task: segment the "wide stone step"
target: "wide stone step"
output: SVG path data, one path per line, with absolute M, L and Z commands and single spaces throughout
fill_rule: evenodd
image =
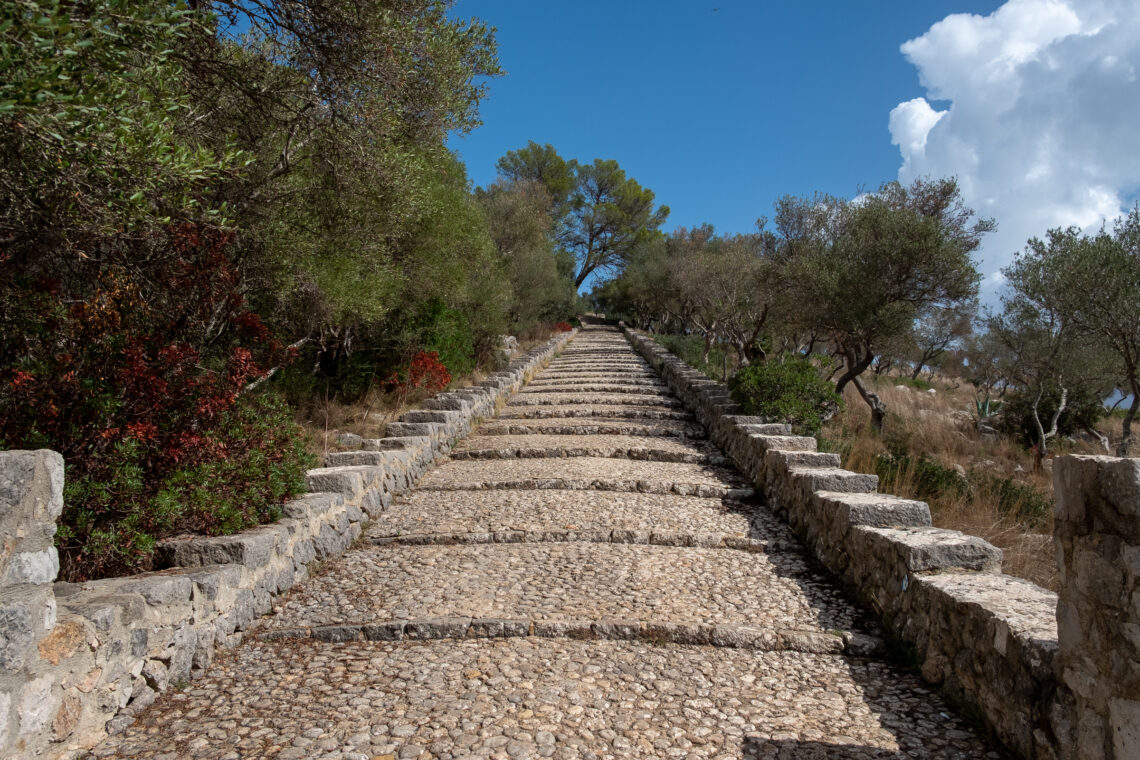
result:
M 592 457 L 614 458 L 713 465 L 725 465 L 728 461 L 715 446 L 702 443 L 692 443 L 666 439 L 649 441 L 645 437 L 614 435 L 594 435 L 587 438 L 573 435 L 543 435 L 534 434 L 509 436 L 472 436 L 461 443 L 452 453 L 452 459 L 486 459 Z
M 604 543 L 570 542 L 401 546 L 375 546 L 353 551 L 280 604 L 277 614 L 265 622 L 264 630 L 301 629 L 332 625 L 443 618 L 600 621 L 612 618 L 636 622 L 705 625 L 729 624 L 759 626 L 772 631 L 861 631 L 869 627 L 865 616 L 799 554 L 732 551 L 726 549 Z
M 727 468 L 681 463 L 670 463 L 591 457 L 577 457 L 562 459 L 511 459 L 454 461 L 430 471 L 420 482 L 419 487 L 426 490 L 538 489 L 601 490 L 653 493 L 672 493 L 716 498 L 725 497 L 742 498 L 752 492 L 742 478 Z
M 910 670 L 876 661 L 792 652 L 759 652 L 695 646 L 653 647 L 641 642 L 522 638 L 328 644 L 316 641 L 255 642 L 222 659 L 187 689 L 167 694 L 132 726 L 105 741 L 96 754 L 127 758 L 164 756 L 216 760 L 225 757 L 315 757 L 374 758 L 447 757 L 662 758 L 666 757 L 801 758 L 915 757 L 932 758 L 998 757 Z
M 486 436 L 501 435 L 528 435 L 533 434 L 586 436 L 591 435 L 619 435 L 645 437 L 659 437 L 703 440 L 707 438 L 707 432 L 700 425 L 674 420 L 630 420 L 624 422 L 601 418 L 557 418 L 553 419 L 535 419 L 493 420 L 478 427 L 478 434 Z
M 516 394 L 506 404 L 511 407 L 524 406 L 561 406 L 575 404 L 604 405 L 649 406 L 680 408 L 683 404 L 668 392 L 653 394 L 644 393 L 638 394 L 623 394 L 607 395 L 595 393 L 550 393 Z
M 495 419 L 499 420 L 577 418 L 608 418 L 634 420 L 680 420 L 689 421 L 694 419 L 694 415 L 680 408 L 657 405 L 636 406 L 632 405 L 612 405 L 567 404 L 555 406 L 534 405 L 530 406 L 505 407 Z
M 643 379 L 660 380 L 659 376 L 651 370 L 634 368 L 629 369 L 609 370 L 602 372 L 588 368 L 576 369 L 561 369 L 550 367 L 535 376 L 542 379 L 554 378 L 561 378 L 575 379 L 586 377 L 600 377 L 624 380 L 629 379 Z
M 426 535 L 505 534 L 536 532 L 628 533 L 630 542 L 644 537 L 647 544 L 652 536 L 715 536 L 757 540 L 772 543 L 792 541 L 792 533 L 785 523 L 754 501 L 740 501 L 659 494 L 598 491 L 520 490 L 494 490 L 490 491 L 417 491 L 398 499 L 369 525 L 364 535 L 370 539 Z
M 640 382 L 627 384 L 592 382 L 573 383 L 559 382 L 557 383 L 531 383 L 521 391 L 521 395 L 571 393 L 628 394 L 657 395 L 671 397 L 672 393 L 666 385 L 659 383 Z

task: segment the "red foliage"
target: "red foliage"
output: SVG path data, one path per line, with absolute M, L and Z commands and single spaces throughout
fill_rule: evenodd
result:
M 437 351 L 420 351 L 413 357 L 408 368 L 400 373 L 394 372 L 387 378 L 386 384 L 389 390 L 395 391 L 405 396 L 413 390 L 422 389 L 434 394 L 439 392 L 446 388 L 451 381 L 451 376 L 445 365 L 440 360 Z
M 287 358 L 282 346 L 243 302 L 240 271 L 230 259 L 231 235 L 220 230 L 183 225 L 172 227 L 164 238 L 141 241 L 109 240 L 99 257 L 70 262 L 71 268 L 49 274 L 25 270 L 0 287 L 0 448 L 50 447 L 65 455 L 69 480 L 109 480 L 122 465 L 118 452 L 128 443 L 141 470 L 144 491 L 175 469 L 226 457 L 224 446 L 206 444 L 206 435 L 233 406 L 244 386 Z M 106 502 L 77 505 L 93 515 L 93 526 L 114 521 L 117 497 Z
M 569 332 L 574 329 L 572 325 L 566 322 L 558 322 L 553 325 L 554 330 L 561 332 Z

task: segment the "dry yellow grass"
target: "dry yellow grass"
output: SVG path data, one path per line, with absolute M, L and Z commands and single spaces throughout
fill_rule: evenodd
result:
M 328 452 L 342 450 L 337 441 L 339 433 L 351 433 L 367 438 L 382 437 L 386 424 L 396 420 L 406 412 L 415 408 L 431 394 L 420 389 L 407 394 L 384 392 L 374 388 L 356 402 L 344 403 L 334 398 L 314 397 L 307 406 L 298 407 L 294 418 L 308 433 L 309 449 L 321 462 Z M 554 334 L 548 330 L 529 333 L 519 337 L 517 347 L 511 358 L 517 358 L 531 349 L 548 341 Z M 471 373 L 453 378 L 447 390 L 474 385 L 487 378 L 488 371 L 478 368 Z
M 855 391 L 849 387 L 845 407 L 824 429 L 822 437 L 843 454 L 845 468 L 875 473 L 877 456 L 905 453 L 909 458 L 899 461 L 896 476 L 881 489 L 908 498 L 924 498 L 930 505 L 935 525 L 980 536 L 1005 551 L 1003 570 L 1048 588 L 1056 588 L 1057 572 L 1052 539 L 1052 484 L 1050 471 L 1034 472 L 1032 455 L 1010 438 L 981 436 L 977 431 L 973 386 L 934 381 L 934 394 L 905 385 L 896 378 L 877 378 L 875 388 L 889 409 L 882 436 L 872 433 L 869 422 L 869 409 Z M 922 456 L 962 475 L 969 487 L 947 489 L 937 494 L 920 494 L 916 484 Z M 1050 506 L 1038 514 L 1026 514 L 1021 504 L 1007 492 L 1004 509 L 1000 497 L 1002 479 L 1016 486 L 1033 488 Z M 1067 453 L 1106 453 L 1095 442 L 1057 443 L 1057 450 Z M 1100 430 L 1118 438 L 1120 419 L 1108 419 Z

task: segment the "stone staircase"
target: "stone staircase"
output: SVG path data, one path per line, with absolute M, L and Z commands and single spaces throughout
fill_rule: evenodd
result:
M 766 509 L 682 404 L 616 329 L 592 325 L 493 418 L 456 446 L 450 461 L 436 468 L 367 527 L 358 546 L 281 600 L 251 641 L 219 660 L 186 690 L 165 694 L 128 729 L 93 750 L 96 757 L 293 758 L 634 758 L 667 757 L 764 758 L 1003 757 L 905 668 L 891 662 L 877 625 L 807 555 L 785 524 Z

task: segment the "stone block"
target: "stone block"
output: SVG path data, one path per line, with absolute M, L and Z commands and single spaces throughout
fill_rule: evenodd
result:
M 255 568 L 265 566 L 279 548 L 284 546 L 287 536 L 280 526 L 268 525 L 227 536 L 223 536 L 173 540 L 160 542 L 156 553 L 159 564 L 164 567 L 195 567 L 233 563 Z
M 925 527 L 903 528 L 880 528 L 864 526 L 853 526 L 853 539 L 866 557 L 894 557 L 911 573 L 920 573 L 959 569 L 990 572 L 1000 572 L 1002 551 L 980 538 L 956 531 Z
M 0 605 L 0 672 L 16 672 L 23 668 L 27 658 L 31 654 L 36 640 L 37 632 L 33 625 L 33 614 L 27 602 L 7 601 Z
M 384 460 L 383 452 L 377 451 L 361 451 L 329 452 L 325 458 L 325 467 L 337 467 L 366 465 L 377 466 L 383 464 Z
M 867 493 L 875 491 L 878 485 L 878 476 L 870 474 L 857 473 L 837 468 L 825 468 L 793 467 L 789 469 L 789 476 L 802 490 L 805 495 L 820 491 L 827 491 L 851 493 Z
M 175 605 L 190 601 L 193 585 L 190 579 L 182 575 L 160 572 L 151 574 L 149 573 L 124 579 L 116 583 L 119 593 L 136 594 L 140 596 L 151 606 Z
M 37 551 L 22 552 L 11 555 L 0 586 L 9 586 L 21 584 L 31 584 L 40 585 L 52 583 L 58 574 L 59 568 L 58 555 L 54 545 Z
M 306 474 L 306 483 L 309 490 L 314 492 L 321 491 L 343 494 L 346 499 L 355 499 L 362 493 L 364 486 L 362 472 L 356 467 L 332 467 L 309 470 Z
M 813 494 L 813 500 L 817 509 L 845 528 L 854 525 L 889 528 L 908 527 L 928 527 L 932 525 L 929 506 L 923 502 L 875 492 L 869 493 L 845 493 L 818 491 Z

